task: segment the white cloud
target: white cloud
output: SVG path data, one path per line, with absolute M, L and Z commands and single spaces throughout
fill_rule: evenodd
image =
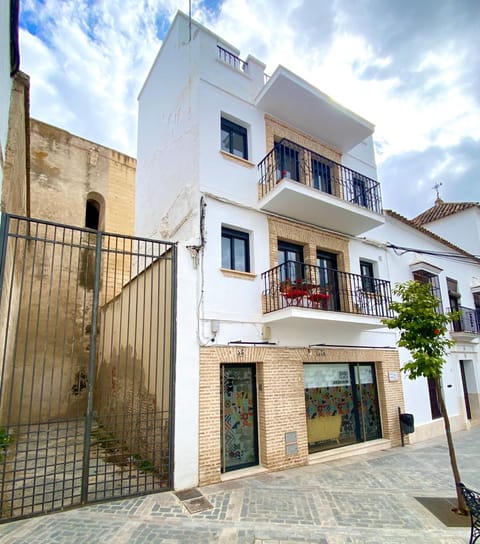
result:
M 371 0 L 376 9 L 368 10 L 362 0 L 353 6 L 344 0 L 328 3 L 315 0 L 225 0 L 216 11 L 208 10 L 208 1 L 193 1 L 193 17 L 239 48 L 244 58 L 250 53 L 266 63 L 269 74 L 280 63 L 314 84 L 333 98 L 375 124 L 380 174 L 387 171 L 389 176 L 402 176 L 392 167 L 383 168 L 382 163 L 399 165 L 403 156 L 418 157 L 432 149 L 453 149 L 471 154 L 480 140 L 480 98 L 478 94 L 480 78 L 473 67 L 480 66 L 478 49 L 475 45 L 475 4 L 459 0 L 464 9 L 453 9 L 450 4 L 424 1 L 414 11 L 402 10 L 394 4 Z M 140 0 L 136 2 L 88 0 L 24 0 L 22 18 L 31 32 L 25 29 L 21 33 L 22 69 L 31 76 L 32 115 L 85 137 L 135 156 L 137 94 L 160 47 L 159 28 L 162 37 L 178 7 L 188 14 L 189 0 Z M 429 190 L 425 181 L 440 173 L 446 177 L 459 158 L 452 154 L 448 164 L 432 164 L 430 170 L 422 164 L 422 176 L 410 181 L 426 196 Z M 463 194 L 472 194 L 465 176 L 456 185 L 459 201 Z M 382 180 L 385 194 L 396 183 L 395 179 Z M 432 160 L 445 160 L 445 154 L 427 153 Z M 468 136 L 473 145 L 462 145 Z M 398 210 L 409 216 L 408 209 Z

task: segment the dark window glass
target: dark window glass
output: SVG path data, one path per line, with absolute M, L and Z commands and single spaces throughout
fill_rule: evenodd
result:
M 362 279 L 362 290 L 369 292 L 375 292 L 375 284 L 373 267 L 373 263 L 365 261 L 360 261 L 360 271 Z
M 222 150 L 244 159 L 248 159 L 247 132 L 246 128 L 224 118 L 221 118 L 221 146 Z
M 222 268 L 247 272 L 250 272 L 249 245 L 249 235 L 246 233 L 223 227 L 222 230 Z
M 320 161 L 316 159 L 312 159 L 312 169 L 313 183 L 313 187 L 327 193 L 332 194 L 331 173 L 331 169 L 330 165 Z

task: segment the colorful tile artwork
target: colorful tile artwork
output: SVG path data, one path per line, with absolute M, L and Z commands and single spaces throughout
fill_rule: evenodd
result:
M 227 468 L 255 462 L 256 458 L 255 437 L 255 431 L 254 395 L 252 388 L 252 378 L 249 368 L 238 368 L 232 367 L 225 370 L 224 381 L 223 413 L 224 425 L 224 443 L 225 463 Z

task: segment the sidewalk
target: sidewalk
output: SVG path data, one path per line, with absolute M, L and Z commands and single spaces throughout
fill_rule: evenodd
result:
M 385 544 L 428 543 L 457 544 L 468 542 L 469 527 L 447 527 L 413 497 L 455 497 L 455 492 L 445 437 L 441 437 L 428 442 L 341 460 L 272 473 L 267 473 L 204 487 L 199 490 L 212 505 L 212 509 L 191 515 L 178 497 L 171 492 L 99 504 L 55 514 L 0 525 L 0 540 L 3 544 L 100 543 L 131 544 L 181 543 L 258 544 Z M 455 433 L 454 437 L 461 476 L 466 485 L 476 489 L 480 489 L 480 425 L 469 430 Z

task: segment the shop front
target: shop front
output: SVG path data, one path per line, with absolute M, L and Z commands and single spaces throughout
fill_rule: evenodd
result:
M 375 372 L 375 365 L 371 363 L 306 363 L 304 367 L 304 385 L 307 426 L 308 448 L 309 453 L 314 453 L 328 449 L 381 438 L 382 432 L 380 412 Z

